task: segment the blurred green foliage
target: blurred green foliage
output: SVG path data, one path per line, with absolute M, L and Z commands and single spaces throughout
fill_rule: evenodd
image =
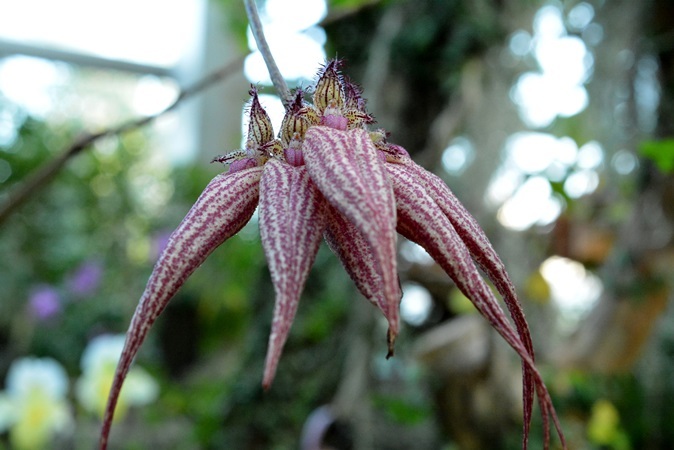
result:
M 641 156 L 654 162 L 658 169 L 664 173 L 670 173 L 674 172 L 674 139 L 664 139 L 656 141 L 651 140 L 642 142 L 639 149 Z

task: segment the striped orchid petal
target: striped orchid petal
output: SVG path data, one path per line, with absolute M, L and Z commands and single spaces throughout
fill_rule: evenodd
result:
M 531 358 L 535 361 L 533 345 L 528 325 L 516 293 L 515 288 L 506 271 L 504 265 L 479 224 L 442 180 L 436 175 L 409 160 L 405 166 L 399 166 L 396 170 L 406 170 L 415 175 L 424 186 L 427 192 L 449 220 L 463 241 L 478 265 L 493 283 L 501 295 L 515 324 L 518 333 Z M 527 434 L 531 422 L 533 402 L 532 375 L 529 367 L 523 363 L 523 390 L 524 406 L 523 410 L 525 434 Z
M 104 418 L 100 444 L 102 449 L 106 447 L 115 408 L 123 382 L 133 359 L 144 340 L 151 326 L 173 296 L 197 267 L 202 264 L 209 254 L 227 239 L 237 233 L 250 219 L 258 203 L 260 178 L 262 174 L 262 166 L 219 175 L 211 181 L 178 227 L 171 235 L 166 247 L 158 259 L 131 321 L 120 360 L 117 367 L 109 396 Z
M 308 172 L 328 202 L 350 221 L 369 243 L 382 278 L 383 295 L 385 304 L 381 306 L 389 325 L 389 340 L 392 345 L 399 330 L 399 302 L 401 297 L 397 274 L 396 247 L 397 236 L 395 230 L 396 218 L 395 201 L 384 165 L 367 132 L 361 129 L 344 131 L 322 126 L 313 126 L 307 131 L 303 146 L 304 158 Z
M 516 326 L 525 345 L 533 357 L 533 348 L 527 323 L 520 305 L 517 299 L 515 288 L 506 271 L 503 263 L 480 226 L 447 186 L 438 176 L 424 169 L 412 161 L 405 169 L 414 174 L 423 184 L 427 192 L 450 221 L 468 248 L 476 262 L 494 284 L 504 300 L 510 311 Z
M 425 186 L 415 176 L 400 165 L 387 164 L 397 203 L 398 221 L 398 230 L 402 235 L 424 247 L 454 281 L 459 289 L 472 301 L 478 310 L 503 337 L 519 355 L 523 363 L 529 370 L 538 394 L 545 430 L 545 449 L 549 447 L 549 417 L 551 416 L 563 445 L 565 445 L 563 434 L 548 392 L 540 374 L 535 367 L 534 362 L 523 342 L 507 320 L 505 314 L 475 266 L 470 252 L 453 226 L 440 207 L 428 193 Z M 523 448 L 527 448 L 528 434 L 523 436 Z M 528 433 L 527 425 L 524 432 Z
M 382 293 L 382 277 L 371 247 L 357 228 L 338 211 L 330 205 L 327 212 L 327 226 L 324 236 L 327 244 L 340 260 L 345 269 L 363 296 L 376 306 L 384 309 L 385 305 Z
M 371 246 L 356 227 L 350 222 L 338 211 L 330 206 L 327 213 L 327 226 L 324 236 L 327 243 L 331 250 L 337 255 L 345 269 L 363 296 L 386 314 L 387 303 L 383 293 L 383 281 Z M 389 337 L 389 347 L 387 357 L 393 356 L 393 337 Z M 396 309 L 396 321 L 398 312 Z
M 325 210 L 327 205 L 325 200 L 311 180 L 304 166 L 294 167 L 284 162 L 273 159 L 266 163 L 260 183 L 260 200 L 259 209 L 261 238 L 276 293 L 276 299 L 263 379 L 263 388 L 268 389 L 272 383 L 281 354 L 297 309 L 301 293 L 317 252 L 325 226 Z

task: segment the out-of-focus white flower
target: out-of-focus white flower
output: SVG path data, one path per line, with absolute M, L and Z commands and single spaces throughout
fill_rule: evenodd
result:
M 124 342 L 124 335 L 102 335 L 92 340 L 84 351 L 81 361 L 82 376 L 78 379 L 75 389 L 77 399 L 85 409 L 102 417 L 117 364 L 121 354 Z M 127 377 L 127 382 L 121 392 L 117 412 L 117 418 L 121 418 L 129 406 L 148 404 L 156 399 L 159 389 L 157 382 L 143 369 L 136 366 L 129 370 Z
M 73 419 L 66 398 L 68 387 L 68 379 L 65 371 L 58 362 L 50 358 L 36 358 L 29 357 L 16 360 L 11 365 L 7 375 L 5 391 L 0 393 L 0 431 L 9 430 L 12 448 L 23 450 L 43 449 L 48 447 L 48 443 L 56 433 L 65 434 L 72 431 Z

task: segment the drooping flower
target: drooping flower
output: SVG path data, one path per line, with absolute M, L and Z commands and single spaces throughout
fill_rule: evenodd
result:
M 300 296 L 322 237 L 336 254 L 361 293 L 382 312 L 388 322 L 388 355 L 392 357 L 399 328 L 399 306 L 401 295 L 396 266 L 397 232 L 425 248 L 522 359 L 524 395 L 524 448 L 527 444 L 535 388 L 539 399 L 545 430 L 546 449 L 549 441 L 549 421 L 551 417 L 564 446 L 564 440 L 549 394 L 534 364 L 534 354 L 528 327 L 512 284 L 501 261 L 479 226 L 441 179 L 414 163 L 403 148 L 387 142 L 384 130 L 369 131 L 366 127 L 372 123 L 359 89 L 340 75 L 338 61 L 329 62 L 321 71 L 313 93 L 313 104 L 306 102 L 300 89 L 288 108 L 277 139 L 274 135 L 270 119 L 260 104 L 255 89 L 251 90 L 250 121 L 245 148 L 214 159 L 229 165 L 229 172 L 214 177 L 173 234 L 157 263 L 133 316 L 110 394 L 101 436 L 101 448 L 105 448 L 117 399 L 131 362 L 155 320 L 182 284 L 216 247 L 242 229 L 258 207 L 261 239 L 275 289 L 276 297 L 262 386 L 269 388 L 298 306 Z M 490 278 L 502 296 L 515 323 L 514 329 L 478 270 L 477 265 Z
M 26 357 L 14 361 L 8 371 L 5 391 L 0 393 L 0 433 L 9 429 L 9 436 L 12 447 L 18 450 L 36 450 L 46 448 L 57 434 L 66 434 L 72 432 L 73 420 L 66 396 L 68 389 L 68 377 L 62 366 L 56 361 L 50 358 L 40 358 Z

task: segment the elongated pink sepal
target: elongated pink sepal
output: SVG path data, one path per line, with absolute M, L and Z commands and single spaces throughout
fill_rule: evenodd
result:
M 525 393 L 534 386 L 538 394 L 545 432 L 545 449 L 549 444 L 549 417 L 551 417 L 564 446 L 564 437 L 547 389 L 528 349 L 508 321 L 498 302 L 478 271 L 474 263 L 470 252 L 448 218 L 417 177 L 403 166 L 389 163 L 386 168 L 389 172 L 397 202 L 398 222 L 398 230 L 402 235 L 424 247 L 454 281 L 459 289 L 473 302 L 476 308 L 504 338 L 519 355 L 531 376 L 529 380 L 525 378 L 524 382 L 535 384 L 525 388 Z M 523 447 L 527 446 L 528 436 L 524 436 Z
M 210 253 L 227 239 L 239 231 L 250 219 L 257 205 L 259 196 L 259 182 L 262 172 L 262 167 L 256 167 L 219 175 L 211 181 L 178 227 L 171 235 L 166 247 L 158 259 L 131 321 L 120 360 L 117 367 L 107 404 L 101 433 L 100 446 L 102 450 L 106 448 L 115 407 L 125 378 L 133 359 L 140 347 L 153 323 L 188 277 L 206 258 Z
M 396 247 L 396 218 L 395 201 L 384 165 L 367 132 L 361 129 L 343 131 L 321 126 L 314 126 L 307 131 L 303 146 L 304 158 L 308 172 L 329 203 L 337 209 L 348 221 L 352 223 L 370 245 L 382 279 L 385 302 L 382 309 L 389 323 L 389 337 L 391 352 L 393 342 L 399 330 L 399 303 L 401 297 L 397 274 Z
M 469 250 L 474 260 L 496 287 L 503 299 L 515 324 L 518 333 L 531 358 L 535 361 L 533 345 L 528 325 L 524 313 L 518 300 L 515 288 L 507 273 L 504 265 L 484 232 L 473 216 L 456 197 L 446 184 L 436 175 L 426 170 L 410 160 L 405 168 L 416 175 L 423 184 L 427 192 L 449 220 Z M 524 436 L 528 436 L 529 428 L 532 416 L 533 398 L 534 394 L 533 389 L 532 375 L 527 365 L 523 363 L 523 375 L 524 379 L 523 388 L 524 406 L 523 411 L 524 421 Z
M 383 291 L 383 283 L 381 273 L 375 256 L 371 246 L 356 227 L 334 208 L 330 206 L 327 213 L 327 227 L 324 235 L 329 247 L 339 259 L 356 286 L 364 297 L 385 313 L 387 306 Z
M 298 306 L 300 296 L 319 247 L 325 226 L 325 214 L 326 202 L 316 186 L 311 180 L 304 165 L 295 167 L 287 163 L 272 159 L 266 163 L 260 184 L 260 199 L 259 210 L 261 239 L 267 259 L 276 294 L 275 305 L 263 379 L 263 386 L 266 390 L 272 383 L 280 357 Z

